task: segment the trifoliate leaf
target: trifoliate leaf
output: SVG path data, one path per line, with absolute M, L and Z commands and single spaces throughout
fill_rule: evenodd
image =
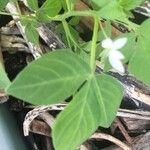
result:
M 123 95 L 122 88 L 118 82 L 113 78 L 107 75 L 96 75 L 85 83 L 83 86 L 63 112 L 61 112 L 57 119 L 52 131 L 53 140 L 55 148 L 55 149 L 60 150 L 74 150 L 90 136 L 98 127 L 99 126 L 105 127 L 109 127 L 114 119 L 119 106 Z

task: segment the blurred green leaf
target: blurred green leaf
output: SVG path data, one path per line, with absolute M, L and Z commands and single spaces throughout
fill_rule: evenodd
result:
M 133 9 L 141 4 L 144 0 L 120 0 L 120 4 L 124 9 L 129 10 Z
M 0 11 L 4 9 L 9 1 L 10 0 L 0 0 Z
M 150 35 L 150 27 L 149 29 L 150 25 L 150 19 L 149 19 L 145 21 L 141 26 L 139 30 L 139 34 L 137 42 L 137 48 L 129 64 L 129 71 L 137 77 L 137 78 L 145 83 L 150 85 L 150 68 L 149 70 L 150 62 L 150 41 L 149 43 Z
M 51 17 L 53 17 L 57 15 L 60 11 L 62 9 L 62 5 L 60 1 L 61 0 L 46 0 L 39 10 L 36 12 L 36 15 L 38 19 L 39 20 L 43 22 L 49 22 Z
M 27 2 L 29 6 L 32 10 L 37 11 L 39 7 L 38 6 L 38 0 L 27 0 Z
M 108 4 L 111 0 L 91 0 L 91 1 L 100 7 L 102 7 Z
M 108 4 L 100 9 L 97 13 L 100 17 L 107 19 L 113 20 L 118 19 L 116 20 L 125 21 L 127 18 L 127 16 L 123 9 L 123 7 L 119 4 L 118 0 L 111 0 Z
M 31 42 L 35 44 L 38 44 L 39 42 L 39 35 L 36 28 L 31 24 L 27 24 L 25 27 L 25 33 L 29 42 Z

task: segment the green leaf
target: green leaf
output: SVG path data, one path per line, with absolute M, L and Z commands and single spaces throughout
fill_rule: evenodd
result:
M 77 30 L 72 27 L 72 26 L 68 24 L 69 29 L 71 34 L 73 37 L 73 39 L 77 42 L 75 43 L 79 43 L 76 41 L 80 41 L 78 40 L 80 39 L 79 32 L 77 32 Z
M 35 18 L 31 16 L 30 18 L 24 18 L 26 17 L 20 18 L 20 20 L 22 25 L 24 26 L 31 25 L 35 28 L 37 28 L 41 25 L 40 24 Z
M 38 0 L 27 0 L 27 2 L 29 6 L 32 10 L 37 11 L 39 7 L 38 6 Z
M 39 20 L 43 22 L 49 22 L 51 17 L 53 17 L 57 15 L 60 11 L 62 7 L 62 5 L 60 1 L 61 0 L 46 0 L 45 2 L 37 12 L 36 15 L 38 19 Z
M 150 62 L 150 41 L 149 43 L 150 35 L 150 27 L 149 29 L 150 23 L 150 19 L 149 19 L 145 21 L 141 26 L 139 30 L 139 35 L 137 43 L 137 48 L 135 52 L 133 58 L 132 56 L 131 60 L 129 64 L 129 69 L 130 73 L 132 73 L 134 75 L 140 80 L 147 84 L 150 84 L 150 68 L 149 70 Z
M 56 150 L 74 150 L 90 136 L 97 129 L 99 125 L 105 127 L 109 127 L 114 119 L 119 106 L 123 95 L 122 88 L 118 82 L 113 78 L 107 75 L 96 75 L 96 76 L 86 82 L 80 90 L 74 97 L 70 104 L 66 107 L 64 111 L 62 111 L 56 120 L 55 124 L 54 124 L 52 132 L 53 142 Z
M 144 0 L 120 0 L 120 4 L 124 9 L 129 10 L 133 9 L 141 4 Z
M 80 86 L 86 79 L 90 72 L 90 69 L 88 65 L 74 53 L 64 50 L 57 50 L 57 51 L 49 53 L 43 56 L 37 60 L 28 65 L 17 77 L 13 82 L 11 86 L 8 88 L 7 92 L 11 95 L 31 103 L 36 104 L 50 104 L 62 101 L 64 100 L 76 92 L 76 91 Z
M 60 35 L 63 42 L 67 45 L 67 43 L 68 45 L 67 40 L 64 28 L 63 29 L 63 24 L 61 23 L 57 25 L 55 29 L 56 33 Z
M 5 90 L 11 83 L 8 77 L 7 76 L 7 75 L 1 63 L 0 64 L 0 89 L 4 89 Z
M 70 33 L 72 36 L 72 40 L 70 40 L 70 43 L 72 47 L 75 46 L 77 46 L 73 43 L 76 42 L 77 44 L 80 39 L 79 33 L 70 25 L 68 24 L 69 29 Z M 67 41 L 67 39 L 64 28 L 61 22 L 57 27 L 56 30 L 57 33 L 61 34 L 63 42 L 67 44 L 68 44 Z M 73 39 L 74 41 L 74 42 L 72 41 Z
M 118 0 L 111 0 L 111 2 L 109 3 L 97 12 L 99 16 L 103 18 L 112 20 L 117 19 L 121 21 L 124 21 L 127 17 L 124 11 L 122 6 L 119 4 Z
M 89 54 L 91 50 L 92 41 L 87 41 L 89 42 L 85 42 L 80 44 L 82 46 L 80 46 L 82 50 L 84 53 L 81 54 L 87 53 L 85 54 L 88 55 L 90 55 Z M 97 44 L 96 53 L 96 58 L 99 58 L 99 55 L 103 49 L 101 48 L 100 43 Z M 86 59 L 87 61 L 85 62 L 89 62 L 90 58 L 89 60 L 89 56 L 88 57 L 86 56 L 88 58 Z
M 100 7 L 102 7 L 109 3 L 111 0 L 91 0 L 91 1 Z
M 28 41 L 33 42 L 31 43 L 38 44 L 39 42 L 39 35 L 36 28 L 30 23 L 31 24 L 27 24 L 25 28 L 25 33 L 27 37 Z
M 89 42 L 85 42 L 81 44 L 81 47 L 85 52 L 90 53 L 91 49 L 92 41 L 87 41 Z
M 68 11 L 66 3 L 66 0 L 60 0 L 62 7 L 65 13 L 66 12 Z
M 9 1 L 10 0 L 0 0 L 0 10 L 3 10 L 6 6 Z

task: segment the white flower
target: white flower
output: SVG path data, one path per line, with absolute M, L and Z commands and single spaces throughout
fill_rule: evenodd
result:
M 120 72 L 124 73 L 125 70 L 123 65 L 121 61 L 123 58 L 124 60 L 124 55 L 118 50 L 120 49 L 126 44 L 127 40 L 127 38 L 121 38 L 114 41 L 113 41 L 109 38 L 108 38 L 102 41 L 102 47 L 106 49 L 108 52 L 107 51 L 107 56 L 109 60 L 109 61 L 113 68 Z

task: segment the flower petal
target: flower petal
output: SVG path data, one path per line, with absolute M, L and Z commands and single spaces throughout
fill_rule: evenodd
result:
M 123 56 L 124 57 L 118 50 L 116 53 L 116 50 L 114 50 L 110 52 L 108 58 L 110 63 L 113 68 L 122 73 L 126 72 L 125 71 L 124 67 L 120 59 L 120 55 L 122 57 Z M 116 54 L 118 55 L 115 55 Z
M 121 48 L 126 44 L 127 40 L 127 38 L 122 38 L 115 40 L 113 43 L 113 49 L 117 50 Z
M 113 45 L 113 41 L 109 38 L 108 38 L 102 41 L 102 47 L 106 49 L 111 49 Z
M 110 55 L 115 59 L 116 59 L 120 60 L 125 58 L 123 54 L 118 50 L 111 49 L 113 50 L 110 50 L 108 55 Z

